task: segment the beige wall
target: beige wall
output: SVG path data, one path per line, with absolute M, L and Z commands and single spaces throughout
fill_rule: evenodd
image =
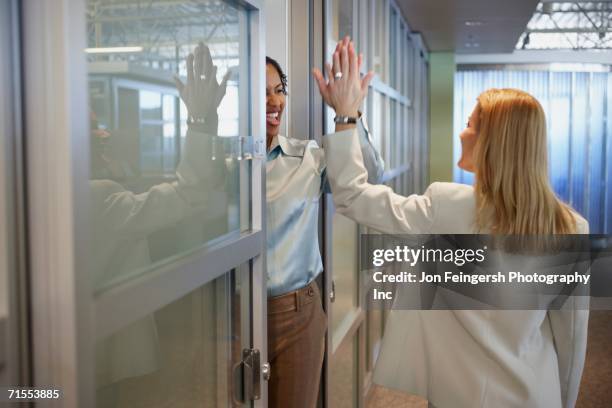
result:
M 454 52 L 431 52 L 430 57 L 430 139 L 430 157 L 429 182 L 442 181 L 452 181 L 453 169 L 454 164 L 453 157 L 453 113 L 455 59 Z
M 291 68 L 289 58 L 289 26 L 290 2 L 285 0 L 265 0 L 264 6 L 266 11 L 266 17 L 265 31 L 266 37 L 266 55 L 278 61 L 286 75 L 290 75 Z M 280 134 L 288 137 L 289 133 L 288 125 L 291 121 L 291 100 L 289 97 L 286 102 L 286 107 L 281 124 Z M 289 79 L 289 86 L 292 86 L 291 76 Z

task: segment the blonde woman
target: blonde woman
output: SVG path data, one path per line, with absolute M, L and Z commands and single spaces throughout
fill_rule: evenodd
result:
M 468 234 L 478 232 L 496 234 L 559 234 L 588 233 L 588 223 L 558 199 L 550 187 L 547 171 L 546 130 L 544 111 L 536 99 L 522 91 L 510 89 L 491 89 L 481 94 L 465 129 L 461 134 L 462 153 L 458 167 L 475 173 L 475 186 L 452 183 L 432 183 L 422 195 L 400 196 L 387 186 L 368 184 L 356 133 L 347 125 L 337 128 L 337 133 L 326 136 L 324 143 L 329 178 L 337 211 L 380 232 L 399 234 Z M 531 310 L 523 311 L 459 310 L 416 311 L 392 311 L 389 318 L 374 381 L 385 386 L 424 396 L 437 408 L 512 407 L 573 407 L 576 400 L 585 357 L 588 311 L 571 307 L 563 311 Z M 358 81 L 348 83 L 350 76 L 331 82 L 325 81 L 319 71 L 315 71 L 322 97 L 338 111 L 359 102 Z M 349 53 L 350 67 L 355 66 L 356 55 Z M 342 70 L 342 64 L 335 64 L 334 71 Z

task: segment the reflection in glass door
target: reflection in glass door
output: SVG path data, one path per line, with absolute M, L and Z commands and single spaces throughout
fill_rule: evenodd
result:
M 204 268 L 198 280 L 185 273 L 185 286 L 176 290 L 169 305 L 159 299 L 145 308 L 135 304 L 127 307 L 140 310 L 122 319 L 114 318 L 111 292 L 130 286 L 125 292 L 146 295 L 148 288 L 167 289 L 159 277 L 176 275 L 178 280 L 182 271 L 176 260 L 224 244 L 229 255 L 241 233 L 250 230 L 249 189 L 253 154 L 249 110 L 241 110 L 241 102 L 249 98 L 249 53 L 247 11 L 228 2 L 198 2 L 150 3 L 145 6 L 90 0 L 87 24 L 88 39 L 87 60 L 90 76 L 91 178 L 90 182 L 91 240 L 96 248 L 91 268 L 100 317 L 95 352 L 97 406 L 102 407 L 144 407 L 181 406 L 228 407 L 246 404 L 240 381 L 242 350 L 250 347 L 249 293 L 249 266 L 220 275 L 218 270 L 208 270 L 205 260 L 195 261 Z M 235 262 L 248 260 L 234 257 Z
M 249 282 L 249 265 L 245 265 L 225 274 L 165 306 L 101 339 L 96 343 L 96 379 L 97 407 L 225 407 L 244 406 L 244 399 L 240 385 L 234 378 L 239 375 L 243 349 L 250 348 Z
M 263 144 L 263 56 L 260 44 L 260 11 L 251 2 L 84 0 L 76 2 L 26 7 L 28 71 L 30 138 L 41 142 L 31 147 L 31 189 L 37 237 L 31 245 L 38 261 L 33 267 L 34 290 L 41 295 L 34 309 L 36 383 L 51 382 L 65 390 L 64 406 L 133 407 L 203 407 L 266 406 L 266 386 L 257 363 L 251 370 L 243 361 L 251 349 L 259 349 L 262 363 L 266 362 L 264 252 L 263 207 L 263 156 L 254 147 Z M 53 98 L 34 98 L 38 87 Z M 44 53 L 53 43 L 65 52 Z M 60 351 L 49 357 L 44 351 L 56 346 Z M 56 135 L 44 130 L 57 129 Z
M 146 6 L 99 0 L 88 0 L 87 39 L 87 63 L 90 81 L 90 200 L 92 208 L 92 240 L 98 249 L 91 269 L 96 289 L 103 290 L 147 273 L 152 266 L 211 242 L 238 236 L 242 225 L 249 226 L 248 211 L 240 211 L 240 206 L 249 204 L 240 190 L 240 168 L 249 168 L 252 142 L 249 134 L 240 131 L 249 127 L 249 111 L 240 111 L 240 99 L 248 99 L 248 29 L 245 10 L 222 2 L 175 2 L 171 4 L 150 2 Z

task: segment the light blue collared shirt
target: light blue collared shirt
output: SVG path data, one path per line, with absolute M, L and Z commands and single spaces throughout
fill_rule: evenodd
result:
M 296 290 L 305 286 L 315 279 L 323 269 L 318 243 L 318 220 L 320 199 L 323 192 L 329 192 L 324 151 L 314 140 L 304 140 L 284 137 L 279 135 L 273 142 L 268 153 L 266 168 L 267 198 L 267 274 L 268 296 L 276 296 Z M 375 184 L 381 181 L 384 170 L 384 162 L 372 144 L 367 126 L 362 116 L 357 125 L 361 143 L 364 163 L 368 171 L 368 182 Z

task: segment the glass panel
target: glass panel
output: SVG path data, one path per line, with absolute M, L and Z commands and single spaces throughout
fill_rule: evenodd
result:
M 551 73 L 550 99 L 549 103 L 551 115 L 549 118 L 549 151 L 550 175 L 552 186 L 559 195 L 562 200 L 569 201 L 569 167 L 567 164 L 570 148 L 570 116 L 571 108 L 570 104 L 571 86 L 571 73 Z
M 367 362 L 366 371 L 373 371 L 380 349 L 382 337 L 382 310 L 371 308 L 367 313 Z M 369 303 L 373 303 L 373 293 L 368 293 L 367 298 Z
M 243 348 L 250 343 L 249 332 L 249 316 L 241 313 L 243 303 L 249 304 L 249 300 L 241 296 L 249 291 L 241 286 L 248 285 L 247 273 L 243 274 L 238 270 L 234 270 L 149 315 L 124 327 L 96 344 L 96 396 L 98 408 L 141 407 L 208 407 L 213 408 L 238 406 L 235 402 L 235 386 L 232 379 Z
M 374 146 L 377 148 L 385 162 L 385 170 L 392 169 L 392 165 L 390 157 L 388 153 L 390 128 L 389 127 L 389 112 L 388 101 L 384 94 L 374 91 L 373 90 L 372 108 L 373 106 L 372 119 L 372 126 L 371 128 L 376 141 Z
M 398 17 L 397 13 L 393 7 L 390 7 L 390 17 L 388 30 L 389 40 L 389 62 L 390 86 L 397 89 L 398 87 L 397 83 L 398 75 L 397 71 L 398 53 Z
M 383 119 L 382 104 L 384 100 L 384 96 L 380 93 L 376 91 L 372 90 L 371 92 L 372 98 L 372 111 L 370 114 L 372 135 L 374 140 L 375 148 L 380 152 L 384 159 L 388 159 L 384 156 L 384 152 L 382 148 L 383 144 L 383 140 L 385 136 L 383 124 Z M 388 162 L 384 167 L 389 168 Z
M 605 204 L 604 200 L 605 184 L 605 170 L 604 166 L 605 160 L 605 123 L 602 119 L 605 114 L 605 93 L 608 74 L 593 73 L 590 79 L 590 97 L 589 104 L 590 110 L 587 125 L 589 129 L 588 153 L 589 160 L 587 163 L 589 185 L 588 188 L 589 202 L 586 214 L 588 215 L 589 219 L 590 230 L 595 232 L 602 233 L 604 229 Z
M 334 0 L 331 2 L 332 6 L 332 27 L 333 31 L 332 34 L 334 40 L 339 40 L 348 35 L 349 36 L 354 37 L 353 28 L 353 0 Z
M 389 136 L 390 156 L 390 165 L 393 170 L 399 166 L 398 160 L 399 147 L 398 142 L 398 129 L 397 125 L 398 121 L 397 112 L 397 103 L 394 99 L 390 99 L 390 107 L 389 112 L 390 118 L 389 122 L 390 130 Z
M 332 319 L 332 333 L 340 327 L 347 317 L 358 305 L 358 287 L 359 283 L 358 274 L 358 224 L 339 213 L 335 213 L 332 221 L 333 225 L 332 262 L 333 277 L 335 284 L 335 292 L 336 296 L 333 304 Z
M 330 382 L 329 387 L 330 407 L 339 408 L 348 408 L 357 407 L 358 402 L 357 393 L 359 391 L 358 384 L 358 340 L 355 336 L 351 341 L 348 341 L 334 353 L 332 360 Z
M 139 93 L 139 106 L 141 113 L 141 117 L 143 120 L 148 119 L 154 119 L 161 120 L 162 118 L 161 104 L 162 100 L 162 94 L 158 92 L 147 91 L 142 89 Z
M 417 102 L 415 92 L 415 81 L 422 81 L 422 79 L 417 77 L 416 65 L 415 61 L 418 61 L 417 54 L 418 52 L 414 46 L 409 33 L 408 36 L 408 41 L 409 49 L 407 55 L 407 64 L 406 73 L 415 73 L 411 75 L 410 74 L 406 75 L 407 79 L 406 88 L 407 86 L 407 96 L 413 101 L 413 105 Z M 426 82 L 420 82 L 423 83 L 428 83 Z
M 587 137 L 588 103 L 588 74 L 584 73 L 574 73 L 574 79 L 572 105 L 571 126 L 570 175 L 571 173 L 570 188 L 570 203 L 580 214 L 586 214 L 585 192 L 586 168 L 587 164 L 586 159 L 586 150 L 588 141 Z
M 381 154 L 386 163 L 386 167 L 391 168 L 391 158 L 395 151 L 395 147 L 392 142 L 391 123 L 391 102 L 390 104 L 391 98 L 390 97 L 381 95 L 381 100 L 382 112 L 381 117 L 383 118 L 382 127 L 383 128 L 382 149 Z
M 385 55 L 386 49 L 385 36 L 387 31 L 386 22 L 386 6 L 387 2 L 382 0 L 372 0 L 374 4 L 374 12 L 371 17 L 370 27 L 377 28 L 371 31 L 374 37 L 373 56 L 373 65 L 372 69 L 377 73 L 382 81 L 386 81 L 387 79 L 385 70 L 386 66 L 386 60 Z
M 403 139 L 403 158 L 404 164 L 411 164 L 412 161 L 411 158 L 412 153 L 410 140 L 412 139 L 413 130 L 414 126 L 413 121 L 413 117 L 414 109 L 409 108 L 405 106 L 402 108 L 404 112 Z M 412 168 L 411 171 L 415 171 Z
M 401 62 L 401 68 L 400 73 L 401 81 L 400 88 L 403 95 L 407 96 L 412 99 L 411 95 L 409 95 L 408 88 L 408 83 L 409 77 L 415 77 L 414 70 L 410 69 L 409 65 L 410 54 L 414 51 L 412 51 L 408 32 L 402 24 L 402 30 L 401 35 L 402 39 Z
M 213 239 L 234 239 L 242 229 L 249 229 L 248 190 L 251 162 L 244 159 L 251 150 L 249 107 L 249 49 L 247 12 L 229 1 L 118 2 L 109 0 L 89 0 L 87 18 L 88 46 L 86 53 L 89 73 L 91 140 L 91 217 L 93 252 L 91 267 L 96 290 L 103 290 L 150 270 L 153 265 L 202 246 Z M 187 58 L 195 53 L 194 62 L 188 67 Z M 188 131 L 188 118 L 192 124 Z

